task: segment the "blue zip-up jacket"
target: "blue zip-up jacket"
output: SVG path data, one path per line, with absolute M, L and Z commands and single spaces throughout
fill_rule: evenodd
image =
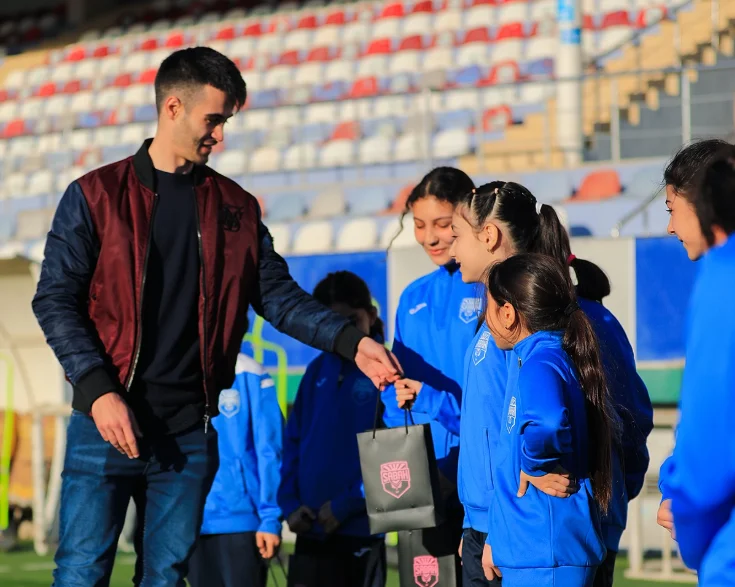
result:
M 572 362 L 562 347 L 563 332 L 537 332 L 515 345 L 509 361 L 509 373 L 500 434 L 493 457 L 493 489 L 490 509 L 488 543 L 492 546 L 494 562 L 503 573 L 503 580 L 510 585 L 558 586 L 565 585 L 572 587 L 591 585 L 596 568 L 605 559 L 606 549 L 601 531 L 600 514 L 592 493 L 588 461 L 588 437 L 585 399 Z M 580 491 L 566 499 L 552 498 L 530 485 L 524 497 L 517 498 L 520 470 L 532 476 L 543 476 L 557 466 L 563 467 L 579 481 Z
M 433 390 L 446 392 L 452 395 L 457 403 L 461 400 L 461 382 L 465 353 L 475 333 L 482 300 L 477 285 L 464 283 L 457 266 L 453 264 L 441 268 L 411 283 L 402 293 L 397 310 L 393 351 L 403 367 L 405 376 L 423 383 L 422 394 L 431 395 Z M 440 470 L 450 481 L 456 483 L 459 448 L 459 436 L 456 430 L 450 431 L 439 423 L 434 416 L 414 410 L 415 424 L 430 423 L 437 463 Z M 383 392 L 384 420 L 387 427 L 403 426 L 405 413 L 397 405 L 394 386 L 390 386 Z
M 680 416 L 673 455 L 667 462 L 666 480 L 668 496 L 672 501 L 672 510 L 680 553 L 687 566 L 699 571 L 699 584 L 703 587 L 721 587 L 735 585 L 735 436 L 732 429 L 735 416 L 735 315 L 729 303 L 735 290 L 735 236 L 731 235 L 724 245 L 713 248 L 706 254 L 690 300 L 686 342 L 686 360 L 681 391 Z
M 302 379 L 286 429 L 282 470 L 282 481 L 278 496 L 278 502 L 286 518 L 303 504 L 317 513 L 324 503 L 331 501 L 333 514 L 341 523 L 335 533 L 353 536 L 370 537 L 356 434 L 373 429 L 378 391 L 370 380 L 361 373 L 355 365 L 329 353 L 323 353 L 310 363 Z M 324 530 L 315 522 L 309 537 L 324 537 Z
M 224 390 L 219 397 L 219 415 L 211 420 L 217 432 L 220 464 L 205 504 L 201 534 L 224 534 L 257 531 L 281 535 L 281 511 L 277 503 L 283 439 L 283 418 L 272 379 L 256 361 L 241 353 L 237 358 L 235 380 L 232 389 Z
M 605 368 L 612 400 L 621 424 L 621 450 L 617 450 L 613 461 L 614 477 L 613 498 L 607 514 L 603 519 L 603 532 L 608 550 L 618 552 L 620 539 L 627 523 L 628 502 L 636 497 L 642 488 L 650 460 L 646 442 L 648 436 L 653 428 L 653 410 L 647 388 L 637 372 L 632 348 L 622 326 L 610 311 L 600 303 L 579 297 L 579 305 L 591 322 L 600 345 L 602 362 Z
M 500 428 L 502 409 L 507 379 L 507 358 L 510 354 L 497 347 L 486 324 L 484 322 L 466 352 L 461 406 L 453 395 L 430 388 L 422 388 L 414 404 L 414 411 L 426 413 L 453 433 L 460 435 L 460 446 L 458 476 L 458 493 L 465 512 L 463 526 L 484 533 L 488 532 L 488 512 L 492 487 L 491 463 Z

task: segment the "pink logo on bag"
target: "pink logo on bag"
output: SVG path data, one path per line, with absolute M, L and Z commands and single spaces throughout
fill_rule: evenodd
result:
M 420 587 L 435 587 L 439 581 L 439 563 L 437 558 L 429 555 L 425 555 L 415 557 L 413 563 L 414 576 L 416 585 Z
M 384 491 L 397 499 L 401 497 L 410 489 L 411 484 L 410 470 L 407 461 L 394 461 L 381 464 L 380 469 L 381 480 Z

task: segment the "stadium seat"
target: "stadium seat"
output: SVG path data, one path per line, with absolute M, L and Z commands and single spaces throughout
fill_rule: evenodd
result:
M 415 133 L 405 133 L 396 140 L 394 155 L 394 161 L 399 162 L 415 161 L 426 157 L 427 153 L 426 137 Z
M 393 157 L 392 152 L 393 142 L 389 137 L 378 135 L 362 140 L 359 146 L 359 161 L 363 164 L 370 165 L 380 163 L 389 163 Z
M 465 155 L 471 151 L 471 137 L 466 129 L 458 128 L 441 131 L 435 136 L 433 140 L 432 154 L 438 158 L 446 159 Z
M 428 51 L 425 55 L 423 62 L 423 72 L 448 70 L 452 68 L 454 64 L 453 53 L 451 48 L 443 47 L 438 47 Z
M 271 112 L 267 109 L 254 109 L 244 111 L 244 126 L 243 128 L 251 130 L 262 130 L 264 131 L 269 129 L 271 125 Z
M 211 165 L 220 173 L 227 176 L 237 176 L 243 174 L 247 169 L 247 157 L 245 152 L 234 150 L 232 151 L 227 151 L 217 156 L 216 161 Z
M 445 10 L 438 15 L 434 22 L 434 31 L 438 34 L 449 32 L 452 33 L 462 30 L 463 26 L 463 12 L 460 10 Z
M 621 193 L 622 189 L 619 176 L 617 171 L 611 169 L 607 170 L 602 169 L 592 172 L 585 177 L 573 198 L 576 201 L 594 201 L 614 197 Z
M 556 20 L 557 12 L 556 3 L 552 0 L 537 0 L 531 4 L 531 14 L 530 18 L 532 22 L 543 22 L 547 20 Z
M 404 73 L 412 74 L 421 70 L 421 51 L 403 51 L 391 57 L 388 66 L 388 72 L 393 75 Z
M 373 26 L 371 33 L 372 39 L 386 39 L 399 38 L 402 33 L 402 27 L 403 23 L 402 19 L 394 18 L 378 20 Z
M 282 165 L 283 169 L 290 171 L 311 169 L 316 165 L 318 158 L 318 150 L 315 144 L 311 143 L 300 143 L 290 146 L 284 153 Z
M 372 76 L 383 76 L 388 69 L 389 54 L 372 54 L 358 61 L 356 75 L 357 78 L 366 78 Z
M 495 6 L 488 4 L 483 4 L 469 7 L 465 13 L 465 29 L 470 29 L 474 27 L 481 27 L 488 28 L 496 25 L 497 19 L 497 10 Z
M 371 218 L 364 218 L 348 221 L 342 226 L 335 242 L 335 249 L 338 251 L 361 251 L 373 249 L 376 245 L 378 240 L 378 227 L 376 221 Z
M 146 125 L 141 123 L 125 124 L 121 130 L 120 139 L 121 144 L 128 144 L 138 146 L 148 137 Z M 91 144 L 88 141 L 87 144 Z
M 646 198 L 662 190 L 661 179 L 663 175 L 662 168 L 658 165 L 653 165 L 644 167 L 635 172 L 625 187 L 625 195 L 637 198 Z
M 413 216 L 409 213 L 403 219 L 401 229 L 401 220 L 397 216 L 390 219 L 383 227 L 380 237 L 380 248 L 386 249 L 390 246 L 392 248 L 415 247 L 416 243 L 413 232 Z
M 281 160 L 281 154 L 280 150 L 272 147 L 262 147 L 254 152 L 250 157 L 249 166 L 249 173 L 264 173 L 276 171 L 280 168 Z
M 485 66 L 488 62 L 488 45 L 484 43 L 472 43 L 474 44 L 464 45 L 458 49 L 455 63 L 457 67 L 464 68 L 470 67 L 475 65 L 480 66 Z M 493 52 L 497 51 L 496 47 Z
M 269 221 L 276 222 L 284 222 L 291 221 L 304 216 L 306 212 L 306 204 L 304 200 L 300 195 L 292 194 L 286 194 L 267 200 L 268 213 Z
M 498 7 L 497 22 L 500 25 L 511 23 L 521 23 L 527 21 L 529 16 L 528 7 L 528 3 L 524 2 L 507 2 Z
M 16 221 L 16 228 L 14 236 L 15 240 L 19 241 L 23 241 L 39 239 L 45 236 L 49 231 L 53 217 L 54 212 L 54 208 L 43 208 L 45 209 L 25 210 L 21 211 L 17 214 Z
M 355 78 L 354 62 L 340 59 L 328 63 L 324 75 L 324 81 L 328 83 L 332 83 L 341 81 L 350 82 Z
M 51 170 L 46 169 L 36 172 L 30 176 L 26 190 L 27 195 L 32 197 L 33 196 L 43 195 L 53 192 L 53 175 Z
M 342 38 L 355 43 L 365 43 L 369 41 L 371 35 L 370 33 L 371 27 L 369 23 L 359 20 L 347 24 L 344 26 L 343 31 Z
M 344 194 L 340 188 L 332 188 L 318 194 L 311 203 L 306 216 L 311 219 L 318 219 L 345 215 L 347 207 Z
M 433 30 L 435 30 L 433 25 L 434 21 L 434 18 L 432 14 L 427 12 L 428 13 L 415 13 L 407 17 L 404 21 L 402 33 L 405 38 L 413 35 L 427 35 Z
M 293 241 L 292 249 L 293 253 L 310 254 L 324 252 L 328 251 L 332 247 L 333 239 L 333 227 L 331 223 L 327 221 L 321 221 L 303 225 L 296 234 Z
M 282 255 L 290 251 L 290 246 L 291 234 L 286 224 L 269 224 L 268 229 L 272 237 L 274 248 L 278 253 Z
M 355 142 L 347 139 L 330 141 L 323 146 L 319 155 L 319 165 L 324 168 L 341 167 L 350 165 L 354 162 L 355 154 Z
M 340 45 L 342 29 L 340 26 L 322 26 L 315 31 L 312 40 L 312 47 L 335 47 Z

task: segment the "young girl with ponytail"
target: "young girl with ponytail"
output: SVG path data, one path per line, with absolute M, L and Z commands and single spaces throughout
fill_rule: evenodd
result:
M 603 522 L 603 532 L 608 550 L 608 556 L 596 579 L 596 587 L 611 586 L 620 537 L 626 524 L 628 501 L 636 496 L 641 489 L 649 459 L 645 441 L 652 428 L 652 408 L 646 387 L 637 373 L 632 348 L 620 323 L 600 302 L 610 291 L 610 284 L 604 272 L 594 263 L 577 258 L 572 254 L 568 236 L 554 209 L 541 203 L 522 185 L 512 182 L 494 181 L 467 193 L 456 208 L 453 220 L 454 239 L 452 254 L 460 266 L 463 279 L 468 282 L 482 282 L 488 267 L 515 254 L 534 252 L 550 256 L 574 271 L 579 304 L 591 322 L 601 343 L 603 361 L 610 383 L 613 402 L 622 424 L 622 445 L 615 448 L 615 483 L 614 500 Z M 496 368 L 492 374 L 478 371 L 478 358 L 485 356 L 489 331 L 482 332 L 475 342 L 473 354 L 468 355 L 463 403 L 467 404 L 483 400 L 467 417 L 462 407 L 462 436 L 473 435 L 468 426 L 481 435 L 484 425 L 489 447 L 493 446 L 501 429 L 501 406 L 505 383 L 499 389 Z M 426 405 L 443 416 L 442 423 L 449 427 L 456 426 L 459 408 L 451 411 L 452 399 L 438 394 L 421 398 L 421 388 L 404 379 L 396 384 L 399 401 L 409 401 L 418 394 L 414 411 Z M 460 453 L 460 476 L 464 476 L 462 463 L 467 459 L 484 462 L 489 472 L 495 459 L 489 449 L 469 448 Z M 554 490 L 560 497 L 569 491 L 568 480 L 558 477 L 554 482 Z M 489 426 L 480 422 L 489 419 L 494 423 Z
M 610 407 L 606 377 L 592 325 L 579 306 L 569 275 L 557 261 L 545 255 L 521 254 L 493 266 L 488 274 L 486 320 L 495 343 L 500 349 L 511 350 L 501 430 L 494 453 L 494 487 L 489 514 L 488 545 L 485 566 L 507 586 L 542 586 L 591 587 L 597 566 L 604 560 L 606 549 L 600 526 L 599 511 L 606 512 L 612 500 L 612 432 L 616 419 Z M 568 474 L 580 488 L 566 499 L 555 499 L 546 493 L 548 474 Z

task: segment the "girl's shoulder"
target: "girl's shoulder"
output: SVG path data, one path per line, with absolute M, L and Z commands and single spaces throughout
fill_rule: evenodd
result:
M 559 377 L 568 383 L 575 378 L 573 362 L 564 349 L 560 348 L 544 348 L 536 351 L 524 362 L 520 371 L 526 381 L 530 378 Z

